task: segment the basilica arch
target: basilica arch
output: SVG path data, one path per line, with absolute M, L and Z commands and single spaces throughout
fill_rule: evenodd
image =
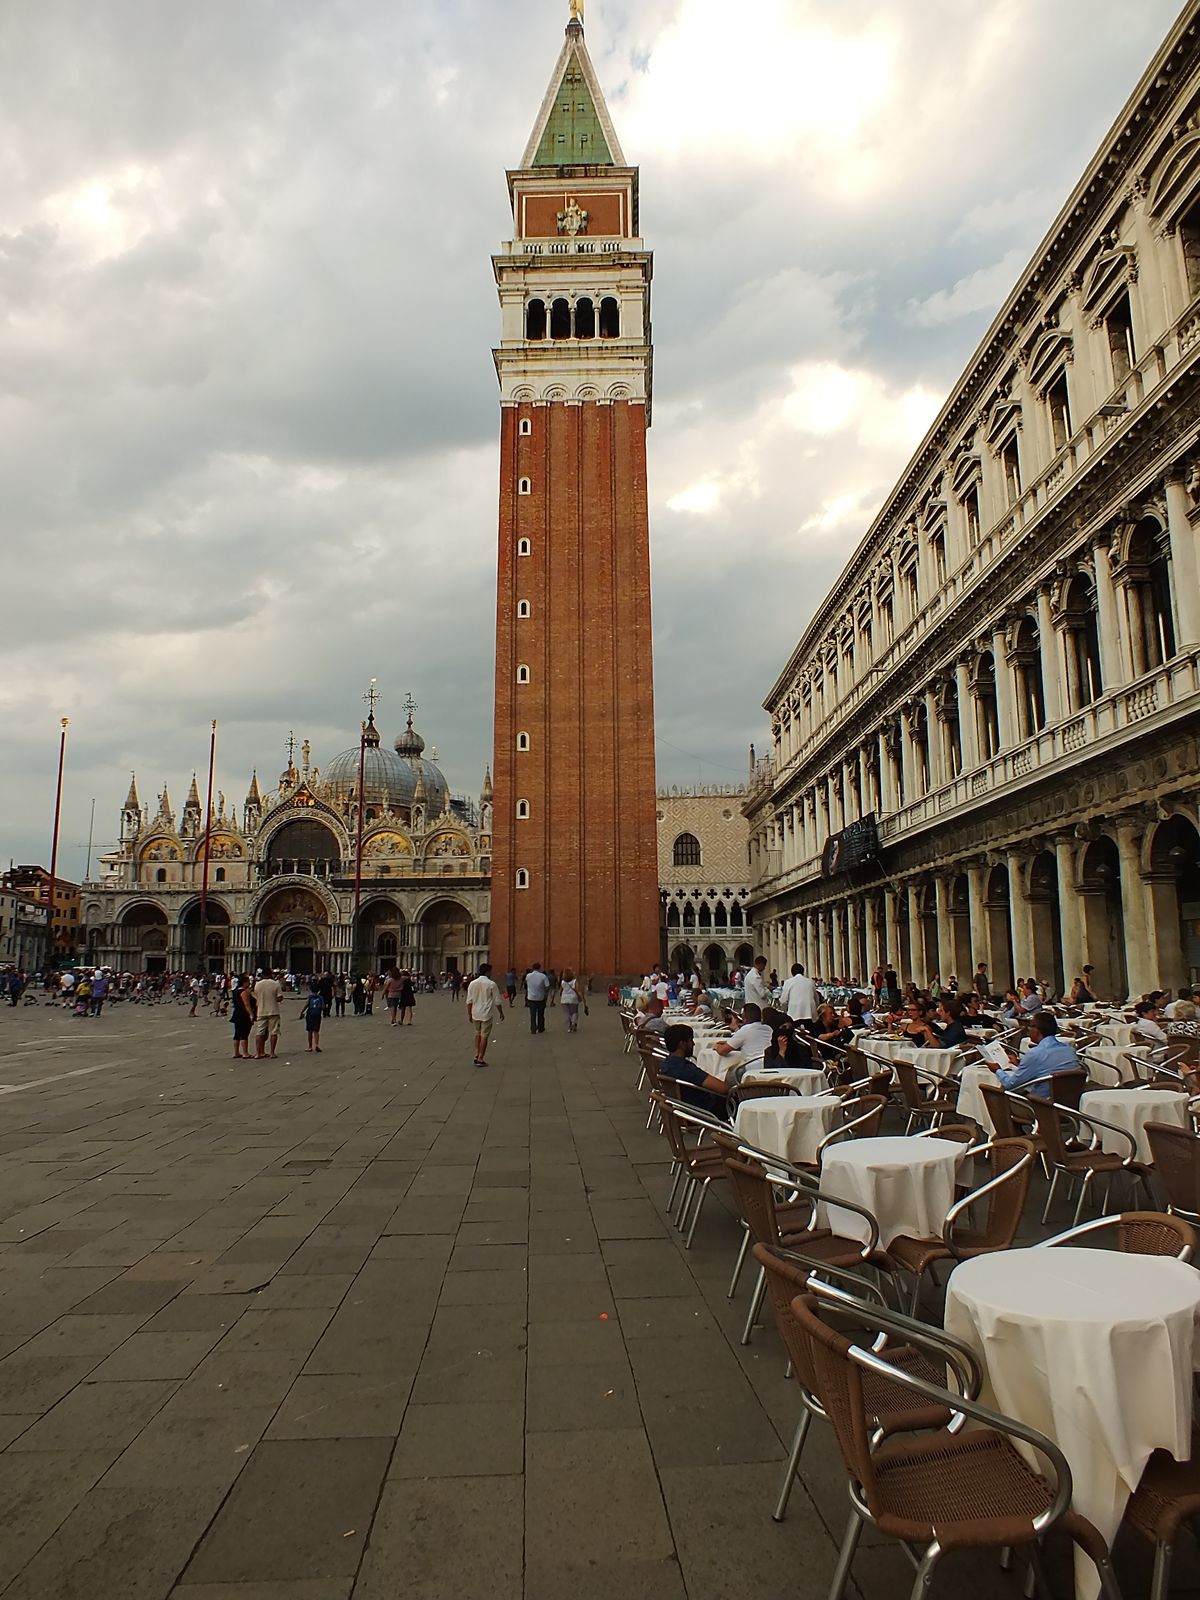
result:
M 424 972 L 433 973 L 470 970 L 474 960 L 473 944 L 474 918 L 472 911 L 458 899 L 442 896 L 427 902 L 417 915 L 417 941 L 414 961 Z
M 320 971 L 329 964 L 333 929 L 336 919 L 336 906 L 312 881 L 303 883 L 290 883 L 270 890 L 259 903 L 255 916 L 259 964 L 307 975 Z
M 170 946 L 169 919 L 166 911 L 153 901 L 139 900 L 121 910 L 116 932 L 117 963 L 126 970 L 160 974 L 167 971 Z

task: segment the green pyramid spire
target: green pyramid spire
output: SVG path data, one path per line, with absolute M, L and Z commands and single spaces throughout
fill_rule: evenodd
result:
M 570 165 L 614 165 L 614 160 L 600 115 L 576 50 L 572 49 L 569 54 L 550 115 L 544 127 L 532 165 L 536 167 Z

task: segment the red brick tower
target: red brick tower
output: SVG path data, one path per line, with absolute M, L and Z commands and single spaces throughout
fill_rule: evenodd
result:
M 495 353 L 502 405 L 495 714 L 495 798 L 491 946 L 494 965 L 570 967 L 596 977 L 641 974 L 658 954 L 659 901 L 656 840 L 653 687 L 646 454 L 651 399 L 650 256 L 638 234 L 638 170 L 626 165 L 585 44 L 579 5 L 574 4 L 565 43 L 519 170 L 508 173 L 515 236 L 493 260 L 502 311 L 502 341 Z

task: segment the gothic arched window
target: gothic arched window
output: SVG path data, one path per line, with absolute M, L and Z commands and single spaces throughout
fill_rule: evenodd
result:
M 550 332 L 552 340 L 564 340 L 571 338 L 571 308 L 569 302 L 564 298 L 558 298 L 552 302 L 550 314 Z
M 526 339 L 533 341 L 544 340 L 546 336 L 547 320 L 546 306 L 544 301 L 540 299 L 532 299 L 529 304 L 526 311 Z
M 678 867 L 692 867 L 701 865 L 701 848 L 699 840 L 693 834 L 685 832 L 679 835 L 674 842 L 673 857 L 674 865 Z
M 595 306 L 593 300 L 588 297 L 582 297 L 576 302 L 575 311 L 575 337 L 582 340 L 594 339 L 596 335 L 596 323 Z
M 620 337 L 620 310 L 618 300 L 614 297 L 606 297 L 601 301 L 600 308 L 599 327 L 600 337 L 611 339 Z

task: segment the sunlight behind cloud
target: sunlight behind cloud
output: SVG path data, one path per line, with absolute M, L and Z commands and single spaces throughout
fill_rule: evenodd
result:
M 704 515 L 713 512 L 719 503 L 720 493 L 720 484 L 712 479 L 703 479 L 689 486 L 666 501 L 667 509 L 676 512 Z
M 725 0 L 684 0 L 675 21 L 658 40 L 621 123 L 630 148 L 693 153 L 699 143 L 719 148 L 724 153 L 747 149 L 782 160 L 802 141 L 817 146 L 840 166 L 852 166 L 857 158 L 851 143 L 865 119 L 885 99 L 893 81 L 894 38 L 891 29 L 879 23 L 848 36 L 809 21 L 793 0 L 758 0 L 751 23 L 732 17 Z

